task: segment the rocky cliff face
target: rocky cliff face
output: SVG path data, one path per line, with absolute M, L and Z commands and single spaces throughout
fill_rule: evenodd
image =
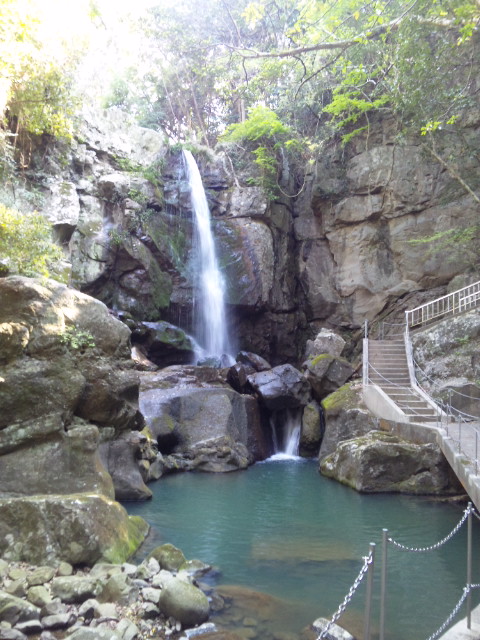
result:
M 344 149 L 333 143 L 322 152 L 313 168 L 308 170 L 300 195 L 269 200 L 259 186 L 250 186 L 243 172 L 235 174 L 230 160 L 223 150 L 217 155 L 197 154 L 211 210 L 221 265 L 225 273 L 230 326 L 238 347 L 259 353 L 275 365 L 286 361 L 301 362 L 305 344 L 323 325 L 335 328 L 349 338 L 363 323 L 395 308 L 399 299 L 414 307 L 423 291 L 441 293 L 450 280 L 472 266 L 453 246 L 437 254 L 430 246 L 410 242 L 453 228 L 475 224 L 477 204 L 452 175 L 445 167 L 423 149 L 421 139 L 397 145 L 395 124 L 387 120 L 376 124 L 367 138 L 359 138 Z M 30 174 L 40 207 L 51 221 L 72 263 L 72 285 L 104 301 L 109 307 L 130 313 L 138 320 L 166 320 L 191 332 L 196 273 L 191 206 L 180 153 L 169 151 L 161 134 L 128 124 L 124 115 L 114 110 L 85 119 L 81 140 L 63 151 L 60 163 L 58 149 L 38 152 Z M 459 169 L 473 187 L 480 182 L 480 168 L 470 159 Z M 466 132 L 471 138 L 480 137 L 477 119 L 468 120 Z
M 127 435 L 142 425 L 143 420 L 138 410 L 138 374 L 131 368 L 128 327 L 110 315 L 104 304 L 52 280 L 37 280 L 15 276 L 0 279 L 0 501 L 0 555 L 14 561 L 92 563 L 101 558 L 115 560 L 125 559 L 141 542 L 146 532 L 146 524 L 130 518 L 114 499 L 119 494 L 109 472 L 115 477 L 116 459 L 107 470 L 100 457 L 99 446 L 108 447 L 120 442 L 123 449 L 131 450 Z M 150 493 L 143 483 L 132 452 L 132 465 L 122 468 L 124 485 L 129 484 L 131 497 L 147 497 Z

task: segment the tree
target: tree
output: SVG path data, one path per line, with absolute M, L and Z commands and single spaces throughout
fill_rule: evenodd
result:
M 63 258 L 62 250 L 53 242 L 51 226 L 45 218 L 37 212 L 32 212 L 25 214 L 0 204 L 0 273 L 16 273 L 28 276 L 46 276 L 62 280 L 60 265 Z

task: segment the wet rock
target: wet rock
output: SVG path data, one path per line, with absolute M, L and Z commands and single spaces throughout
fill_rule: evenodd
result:
M 14 625 L 18 623 L 33 620 L 39 620 L 40 616 L 40 609 L 32 604 L 18 597 L 11 595 L 4 591 L 0 591 L 0 621 L 4 621 Z
M 122 561 L 130 556 L 144 538 L 148 530 L 148 525 L 140 518 L 128 516 L 124 508 L 119 504 L 102 496 L 83 494 L 60 496 L 40 496 L 0 500 L 0 552 L 4 558 L 12 561 L 28 559 L 38 564 L 53 563 L 60 557 L 67 559 L 73 564 L 91 564 L 101 558 L 109 560 Z M 12 536 L 15 541 L 14 546 L 8 543 Z
M 65 637 L 65 640 L 122 640 L 122 636 L 118 633 L 111 629 L 107 629 L 84 627 L 80 627 L 74 631 L 70 634 Z
M 110 471 L 115 489 L 115 498 L 118 500 L 145 500 L 151 498 L 152 494 L 151 490 L 146 486 L 139 467 L 138 461 L 142 440 L 146 439 L 138 432 L 128 432 L 122 434 L 119 438 L 103 443 L 100 447 L 100 453 L 106 467 Z
M 373 430 L 365 436 L 344 441 L 339 444 L 335 452 L 322 461 L 320 468 L 322 474 L 335 479 L 361 492 L 395 492 L 422 495 L 435 495 L 461 493 L 461 488 L 443 455 L 437 445 L 431 444 L 422 445 L 402 440 L 395 435 Z
M 333 393 L 327 396 L 322 402 L 322 407 L 324 411 L 325 425 L 325 430 L 322 440 L 319 455 L 320 461 L 335 450 L 339 442 L 355 437 L 364 435 L 371 431 L 379 428 L 381 422 L 369 412 L 365 406 L 363 400 L 361 383 L 348 383 Z
M 59 577 L 54 579 L 51 586 L 52 590 L 52 595 L 61 599 L 65 603 L 81 603 L 90 598 L 97 596 L 101 591 L 102 587 L 98 579 L 89 577 L 69 576 L 64 577 Z
M 268 361 L 257 354 L 250 352 L 244 351 L 240 351 L 236 358 L 237 362 L 251 367 L 258 372 L 262 371 L 266 371 L 272 368 Z
M 255 369 L 251 366 L 242 364 L 237 362 L 229 368 L 227 376 L 227 380 L 234 390 L 240 393 L 247 393 L 249 386 L 248 379 L 248 375 L 255 373 Z
M 310 398 L 310 387 L 307 381 L 301 373 L 291 365 L 285 364 L 276 367 L 267 371 L 260 372 L 248 376 L 248 381 L 258 394 L 262 401 L 268 409 L 273 410 L 296 408 L 307 404 Z
M 162 320 L 161 322 L 143 322 L 138 324 L 132 335 L 132 340 L 133 344 L 141 345 L 148 359 L 155 364 L 161 367 L 165 367 L 174 364 L 187 364 L 193 361 L 195 353 L 195 346 L 192 338 L 185 333 L 182 329 Z
M 48 630 L 54 630 L 65 629 L 74 625 L 77 619 L 77 617 L 74 613 L 70 612 L 70 613 L 59 614 L 55 614 L 48 616 L 43 617 L 41 620 L 43 627 Z
M 158 373 L 146 373 L 142 375 L 140 403 L 150 433 L 158 441 L 158 447 L 164 458 L 164 469 L 189 469 L 208 466 L 208 457 L 212 459 L 212 471 L 230 471 L 235 468 L 242 468 L 256 460 L 266 458 L 269 452 L 267 439 L 264 432 L 259 408 L 255 399 L 238 393 L 226 385 L 218 371 L 193 367 L 166 369 Z
M 305 406 L 302 416 L 302 424 L 299 445 L 299 454 L 307 457 L 317 455 L 323 435 L 324 427 L 324 422 L 321 408 L 316 402 L 312 402 Z
M 338 625 L 334 623 L 330 623 L 329 619 L 323 618 L 318 618 L 312 623 L 311 627 L 317 635 L 321 634 L 328 626 L 328 632 L 324 636 L 326 640 L 355 640 L 354 636 L 352 636 L 349 632 Z
M 305 359 L 313 358 L 319 355 L 326 354 L 338 357 L 341 355 L 346 343 L 344 339 L 333 331 L 329 329 L 323 328 L 316 336 L 313 340 L 307 340 L 305 352 Z
M 170 571 L 177 571 L 181 566 L 185 564 L 186 559 L 182 551 L 171 544 L 168 543 L 157 547 L 149 554 L 149 559 L 154 558 L 158 563 L 160 568 Z
M 41 608 L 43 607 L 52 600 L 52 598 L 49 592 L 42 584 L 38 586 L 34 586 L 29 588 L 26 595 L 28 601 L 36 606 Z
M 17 629 L 11 628 L 9 629 L 0 627 L 0 640 L 27 640 L 27 635 Z
M 160 609 L 166 616 L 171 616 L 180 622 L 183 626 L 193 626 L 205 622 L 209 616 L 209 604 L 206 595 L 196 587 L 177 578 L 173 578 L 162 588 L 159 604 Z
M 42 623 L 38 620 L 28 620 L 30 621 L 20 622 L 15 625 L 15 628 L 22 633 L 24 633 L 27 635 L 31 635 L 41 633 L 43 629 Z
M 345 384 L 355 371 L 348 361 L 343 358 L 338 357 L 327 354 L 322 354 L 317 356 L 309 358 L 303 365 L 305 369 L 306 377 L 312 388 L 315 397 L 319 402 L 327 395 Z

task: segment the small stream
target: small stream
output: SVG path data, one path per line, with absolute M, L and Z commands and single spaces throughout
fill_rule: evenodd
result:
M 199 474 L 187 473 L 167 476 L 151 486 L 154 496 L 151 502 L 126 504 L 129 513 L 143 516 L 156 530 L 149 546 L 170 542 L 183 550 L 187 558 L 197 558 L 214 566 L 217 572 L 211 579 L 219 589 L 233 599 L 235 605 L 212 618 L 219 626 L 232 628 L 247 638 L 262 640 L 295 638 L 318 616 L 330 617 L 344 597 L 362 565 L 362 557 L 367 555 L 370 541 L 377 543 L 377 576 L 374 588 L 378 595 L 382 527 L 388 528 L 392 537 L 407 545 L 418 546 L 430 545 L 445 536 L 461 518 L 465 505 L 453 505 L 425 498 L 387 494 L 363 495 L 319 475 L 316 462 L 289 458 L 269 460 L 255 465 L 247 471 L 225 474 Z M 456 536 L 438 551 L 425 554 L 400 552 L 389 546 L 389 577 L 386 640 L 420 640 L 426 638 L 442 624 L 461 595 L 466 572 L 466 529 L 465 525 Z M 355 636 L 362 638 L 364 601 L 363 586 L 353 600 L 341 622 Z M 378 611 L 374 611 L 373 638 L 378 632 Z M 474 521 L 474 541 L 480 536 L 478 522 Z M 479 581 L 477 567 L 474 556 L 474 583 Z

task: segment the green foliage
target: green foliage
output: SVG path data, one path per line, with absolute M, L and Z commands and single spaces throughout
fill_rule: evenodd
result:
M 37 276 L 44 276 L 62 280 L 59 275 L 61 262 L 63 258 L 62 250 L 52 241 L 51 227 L 47 220 L 40 214 L 35 211 L 28 214 L 24 214 L 0 204 L 0 263 L 7 272 L 20 274 L 32 277 Z
M 93 334 L 87 330 L 80 329 L 74 326 L 68 326 L 60 335 L 59 333 L 61 343 L 65 345 L 69 349 L 75 351 L 79 351 L 83 353 L 86 349 L 93 348 L 96 346 L 95 340 Z
M 409 240 L 410 245 L 425 247 L 427 250 L 426 255 L 441 255 L 447 260 L 451 262 L 455 262 L 464 269 L 470 269 L 474 270 L 479 266 L 480 246 L 480 225 L 472 225 L 464 228 L 458 227 L 438 232 L 429 236 Z
M 129 231 L 122 228 L 114 228 L 109 230 L 109 234 L 110 242 L 115 246 L 120 246 L 128 239 L 130 235 Z
M 248 118 L 243 122 L 230 125 L 220 139 L 225 143 L 247 144 L 254 157 L 254 161 L 259 170 L 260 178 L 250 178 L 250 184 L 258 184 L 264 188 L 269 197 L 274 198 L 277 192 L 277 175 L 279 163 L 278 153 L 282 150 L 293 151 L 301 146 L 290 127 L 282 123 L 275 112 L 264 106 L 257 106 L 251 110 Z

